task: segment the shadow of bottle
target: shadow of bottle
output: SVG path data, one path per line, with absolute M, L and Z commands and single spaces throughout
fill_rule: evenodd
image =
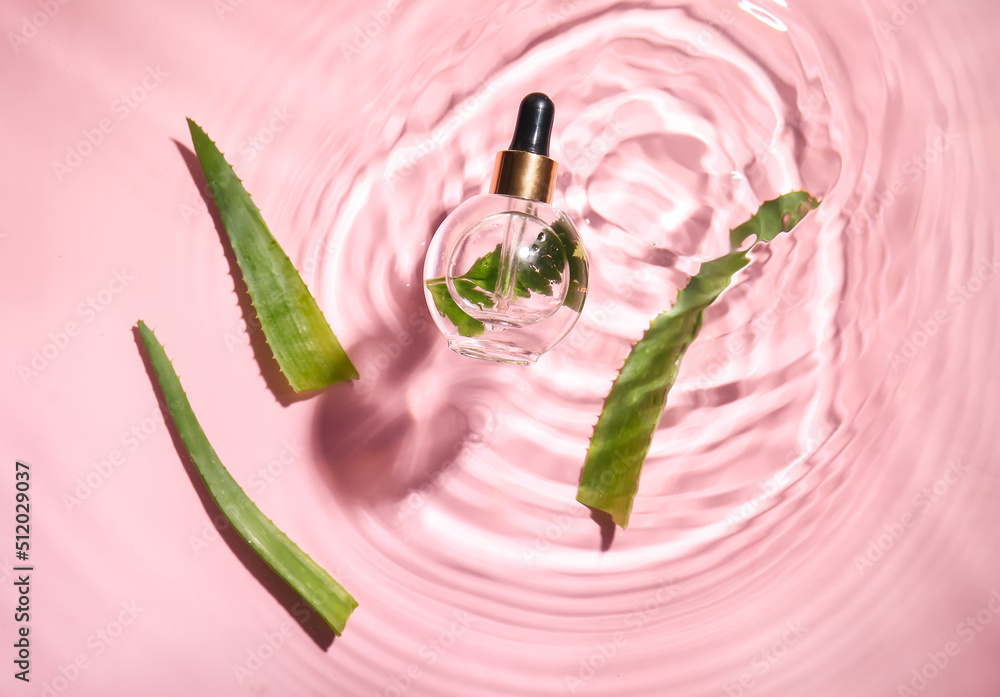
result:
M 336 386 L 321 395 L 314 422 L 313 446 L 324 466 L 324 475 L 336 496 L 344 502 L 367 505 L 400 501 L 416 489 L 427 485 L 452 463 L 468 441 L 477 439 L 476 416 L 462 400 L 462 386 L 442 380 L 422 395 L 414 395 L 415 385 L 427 385 L 426 371 L 435 369 L 434 353 L 447 350 L 444 341 L 434 327 L 421 292 L 408 291 L 400 300 L 400 323 L 357 342 L 348 350 L 362 377 L 355 383 Z

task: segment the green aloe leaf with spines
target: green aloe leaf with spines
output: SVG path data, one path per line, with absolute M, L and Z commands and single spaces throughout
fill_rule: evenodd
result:
M 358 378 L 358 374 L 301 277 L 266 225 L 257 207 L 239 179 L 216 145 L 194 121 L 187 119 L 196 154 L 209 186 L 266 340 L 284 376 L 296 392 L 321 389 L 334 383 Z
M 589 279 L 588 263 L 584 249 L 575 236 L 564 221 L 558 219 L 552 226 L 552 230 L 561 243 L 566 253 L 569 266 L 569 286 L 563 304 L 577 312 L 581 312 L 585 301 Z
M 607 512 L 619 527 L 627 527 L 643 463 L 664 408 L 668 392 L 675 382 L 681 359 L 700 329 L 704 311 L 729 285 L 734 274 L 749 263 L 748 252 L 756 243 L 772 241 L 780 232 L 791 230 L 819 201 L 806 192 L 797 191 L 766 201 L 750 219 L 730 231 L 731 253 L 704 263 L 678 295 L 674 306 L 657 316 L 628 356 L 606 400 L 594 431 L 580 479 L 577 500 L 587 506 Z M 738 249 L 751 234 L 756 238 L 749 248 Z
M 261 512 L 223 465 L 196 418 L 178 377 L 162 345 L 143 321 L 138 321 L 138 329 L 172 421 L 188 455 L 213 499 L 234 530 L 246 541 L 253 551 L 312 607 L 338 636 L 343 632 L 347 619 L 358 604 L 347 591 Z
M 481 336 L 485 330 L 484 323 L 465 312 L 456 302 L 452 296 L 444 277 L 436 279 L 428 280 L 426 284 L 436 308 L 440 314 L 450 320 L 457 328 L 460 335 L 466 337 L 472 337 Z M 460 293 L 475 293 L 475 285 L 470 283 L 468 287 L 458 286 Z M 468 299 L 468 295 L 462 295 Z

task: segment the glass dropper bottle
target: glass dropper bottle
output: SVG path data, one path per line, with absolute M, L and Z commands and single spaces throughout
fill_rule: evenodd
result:
M 548 156 L 555 106 L 545 94 L 532 93 L 522 100 L 510 148 L 498 153 L 489 193 L 475 196 L 460 204 L 443 222 L 430 242 L 424 266 L 425 295 L 436 324 L 448 339 L 449 347 L 462 355 L 507 363 L 530 365 L 566 335 L 578 319 L 586 297 L 589 267 L 580 236 L 569 217 L 551 204 L 558 164 Z

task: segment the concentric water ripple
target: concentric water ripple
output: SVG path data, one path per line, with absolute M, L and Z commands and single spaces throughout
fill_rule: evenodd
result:
M 800 7 L 772 13 L 787 26 L 782 32 L 733 8 L 580 5 L 543 31 L 521 35 L 495 26 L 449 56 L 446 65 L 468 60 L 484 77 L 462 92 L 454 67 L 418 82 L 385 67 L 393 102 L 410 105 L 394 141 L 372 144 L 357 171 L 309 172 L 332 181 L 318 206 L 331 211 L 322 276 L 325 296 L 348 325 L 375 333 L 360 361 L 377 365 L 368 396 L 380 409 L 407 409 L 406 424 L 377 438 L 379 449 L 398 444 L 379 484 L 357 499 L 340 496 L 358 533 L 385 560 L 380 572 L 404 576 L 416 604 L 468 608 L 480 618 L 459 658 L 448 658 L 463 686 L 453 694 L 494 693 L 505 666 L 518 665 L 517 695 L 586 690 L 606 694 L 719 694 L 749 668 L 754 678 L 774 693 L 801 690 L 845 654 L 843 636 L 867 644 L 872 624 L 842 613 L 846 601 L 867 614 L 883 602 L 855 561 L 913 494 L 945 474 L 949 462 L 976 456 L 976 439 L 954 442 L 932 432 L 913 432 L 913 421 L 950 422 L 932 398 L 915 405 L 899 398 L 900 383 L 913 378 L 897 357 L 902 336 L 941 303 L 941 290 L 971 277 L 979 258 L 993 259 L 987 228 L 975 225 L 975 184 L 958 178 L 974 161 L 972 95 L 957 88 L 936 93 L 914 85 L 969 80 L 940 53 L 909 52 L 931 25 L 916 21 L 883 38 L 874 18 L 847 11 L 833 23 Z M 509 116 L 521 94 L 545 89 L 558 105 L 554 157 L 563 164 L 555 201 L 579 222 L 593 262 L 594 283 L 580 327 L 536 369 L 521 371 L 452 357 L 434 332 L 410 329 L 401 318 L 423 314 L 417 274 L 423 246 L 447 209 L 484 188 L 494 152 L 506 144 Z M 755 253 L 755 262 L 708 313 L 702 335 L 689 353 L 645 466 L 631 527 L 602 548 L 601 530 L 572 499 L 590 429 L 628 347 L 699 263 L 724 251 L 727 232 L 766 198 L 802 187 L 824 200 L 819 210 L 797 230 Z M 397 371 L 392 340 L 400 330 L 415 335 L 422 359 Z M 941 371 L 959 364 L 948 336 L 940 336 L 920 356 Z M 374 105 L 360 119 L 389 129 L 400 118 Z M 919 241 L 948 229 L 954 253 Z M 952 494 L 953 511 L 971 503 L 972 486 Z M 935 554 L 913 541 L 897 559 Z M 912 593 L 927 592 L 902 576 L 891 582 Z M 338 431 L 337 420 L 319 418 L 320 432 Z M 359 282 L 366 288 L 360 299 L 343 288 Z M 793 661 L 782 657 L 800 638 Z

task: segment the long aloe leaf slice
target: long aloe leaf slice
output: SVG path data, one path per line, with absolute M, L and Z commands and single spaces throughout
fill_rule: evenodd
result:
M 357 372 L 293 264 L 274 238 L 245 188 L 216 145 L 190 117 L 188 123 L 195 151 L 210 188 L 267 342 L 283 374 L 296 392 L 319 389 L 334 383 L 358 378 Z
M 138 321 L 138 328 L 172 419 L 186 450 L 212 497 L 232 526 L 262 560 L 291 586 L 325 621 L 338 636 L 343 632 L 346 622 L 357 603 L 346 590 L 267 518 L 246 494 L 221 462 L 196 418 L 177 375 L 163 347 L 143 321 Z
M 673 307 L 657 316 L 627 358 L 606 400 L 593 434 L 581 475 L 577 498 L 580 503 L 609 513 L 616 524 L 623 528 L 627 527 L 643 462 L 664 408 L 668 392 L 675 382 L 681 359 L 700 329 L 704 311 L 729 285 L 734 274 L 749 263 L 747 252 L 757 243 L 770 241 L 781 232 L 791 230 L 820 201 L 799 190 L 765 202 L 753 217 L 730 232 L 731 251 L 722 257 L 703 263 L 698 272 L 680 292 Z M 751 235 L 757 237 L 748 249 L 740 250 L 740 245 Z

